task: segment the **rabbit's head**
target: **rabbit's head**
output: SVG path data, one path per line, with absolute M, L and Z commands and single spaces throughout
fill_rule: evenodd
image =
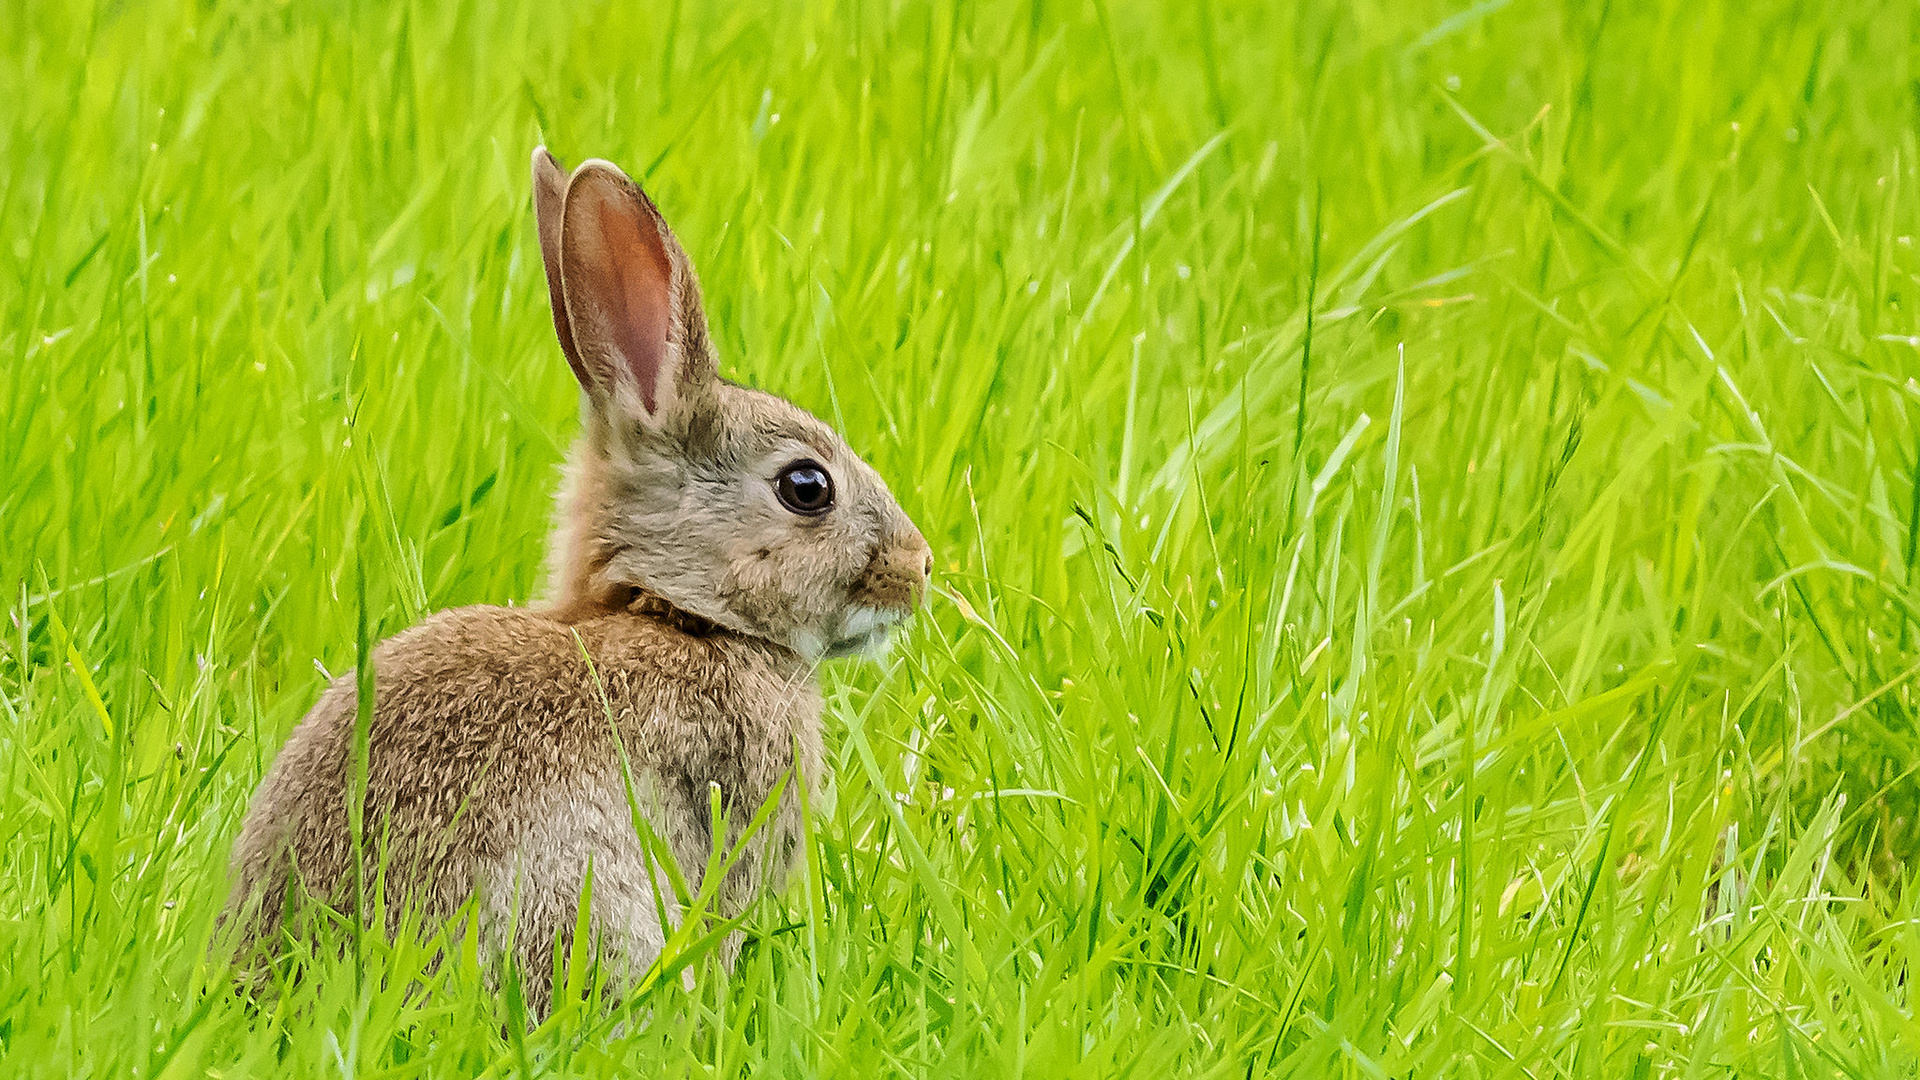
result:
M 693 267 L 649 197 L 614 164 L 589 159 L 567 176 L 543 147 L 532 155 L 536 214 L 556 333 L 583 392 L 584 430 L 572 462 L 550 574 L 558 608 L 580 610 L 616 608 L 641 589 L 722 627 L 783 645 L 806 659 L 876 650 L 920 602 L 932 564 L 927 544 L 876 473 L 828 425 L 783 399 L 720 379 Z

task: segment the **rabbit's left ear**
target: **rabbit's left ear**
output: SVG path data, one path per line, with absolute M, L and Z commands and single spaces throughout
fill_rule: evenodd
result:
M 653 426 L 680 419 L 695 398 L 711 392 L 717 375 L 693 272 L 678 243 L 650 199 L 616 165 L 591 159 L 577 168 L 565 188 L 558 248 L 562 297 L 567 328 L 561 335 L 572 339 L 584 385 L 599 404 L 616 404 Z
M 584 387 L 589 385 L 589 377 L 576 349 L 565 307 L 561 265 L 561 230 L 567 179 L 559 163 L 545 147 L 541 145 L 532 154 L 532 184 L 539 241 L 548 287 L 552 316 L 559 343 L 576 378 Z

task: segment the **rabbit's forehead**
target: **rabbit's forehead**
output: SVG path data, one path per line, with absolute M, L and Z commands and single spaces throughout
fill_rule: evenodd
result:
M 759 456 L 771 453 L 796 453 L 815 457 L 829 465 L 837 464 L 848 455 L 843 442 L 822 423 L 802 414 L 782 422 L 750 428 L 741 441 L 750 455 Z
M 738 457 L 753 461 L 785 454 L 814 457 L 831 467 L 856 464 L 858 459 L 833 429 L 801 408 L 772 395 L 742 387 L 729 387 L 734 393 L 726 406 L 732 444 Z
M 842 504 L 859 508 L 862 517 L 884 519 L 897 514 L 890 491 L 878 472 L 862 459 L 832 427 L 795 404 L 766 392 L 732 383 L 723 383 L 720 403 L 729 454 L 723 467 L 738 476 L 752 475 L 771 481 L 782 469 L 800 459 L 811 458 L 826 466 L 836 479 Z
M 776 430 L 760 429 L 738 444 L 740 450 L 732 465 L 737 471 L 771 480 L 788 467 L 800 461 L 811 460 L 820 463 L 833 475 L 843 494 L 863 502 L 886 497 L 886 487 L 876 471 L 855 453 L 830 429 L 817 423 L 812 426 Z

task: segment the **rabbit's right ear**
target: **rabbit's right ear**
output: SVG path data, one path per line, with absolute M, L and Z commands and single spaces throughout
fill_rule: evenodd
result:
M 672 426 L 687 417 L 690 404 L 712 393 L 717 377 L 695 279 L 685 254 L 650 199 L 616 165 L 591 159 L 576 169 L 565 188 L 558 249 L 565 318 L 584 383 L 599 403 L 616 405 L 647 424 Z
M 559 163 L 544 146 L 539 146 L 532 154 L 532 188 L 535 206 L 538 236 L 548 287 L 551 310 L 557 336 L 566 358 L 578 381 L 585 387 L 590 385 L 589 376 L 577 351 L 565 306 L 561 262 L 561 235 L 567 178 Z

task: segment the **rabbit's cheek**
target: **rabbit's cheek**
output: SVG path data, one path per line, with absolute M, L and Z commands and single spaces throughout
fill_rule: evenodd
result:
M 720 597 L 729 609 L 764 635 L 778 639 L 786 637 L 794 624 L 807 618 L 799 609 L 801 597 L 794 595 L 790 578 L 792 569 L 767 549 L 758 549 L 746 556 L 732 560 L 719 587 Z

